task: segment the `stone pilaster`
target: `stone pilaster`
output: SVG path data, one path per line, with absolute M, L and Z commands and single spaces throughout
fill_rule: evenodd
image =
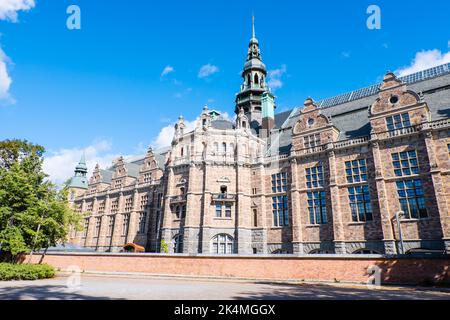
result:
M 299 187 L 299 180 L 297 167 L 298 167 L 297 161 L 294 157 L 291 161 L 291 200 L 292 223 L 293 243 L 293 254 L 304 254 L 303 241 L 302 227 L 301 210 Z

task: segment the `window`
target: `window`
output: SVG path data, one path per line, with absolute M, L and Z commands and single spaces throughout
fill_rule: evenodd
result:
M 259 83 L 258 76 L 259 75 L 255 74 L 254 79 L 255 84 L 258 84 Z
M 105 209 L 106 201 L 101 201 L 99 204 L 99 206 L 98 213 L 101 214 L 105 212 Z
M 278 249 L 274 251 L 270 254 L 277 255 L 285 255 L 289 254 L 289 251 L 288 250 Z
M 253 209 L 253 219 L 254 227 L 257 227 L 258 225 L 258 217 L 257 210 L 255 209 Z
M 363 185 L 365 186 L 352 187 L 348 188 L 350 205 L 351 209 L 352 217 L 353 222 L 359 222 L 372 221 L 373 219 L 372 206 L 371 208 L 370 198 L 369 185 Z
M 449 157 L 450 155 L 450 144 L 447 145 L 448 149 Z
M 388 131 L 392 131 L 409 127 L 411 126 L 409 114 L 405 113 L 406 114 L 397 115 L 389 117 L 386 118 L 386 122 Z
M 125 212 L 131 212 L 133 208 L 133 198 L 131 197 L 129 198 L 127 198 L 125 202 Z
M 96 222 L 94 234 L 94 237 L 97 238 L 99 237 L 101 225 L 101 217 L 97 217 L 99 218 L 96 218 Z
M 109 216 L 108 226 L 108 230 L 107 235 L 108 237 L 112 237 L 114 231 L 115 217 L 116 216 Z
M 112 201 L 111 208 L 111 213 L 116 214 L 114 213 L 118 213 L 119 201 L 120 200 L 116 199 Z
M 363 254 L 369 255 L 373 255 L 378 254 L 380 253 L 374 250 L 366 249 L 359 249 L 352 253 L 355 254 L 360 254 L 365 255 Z
M 122 180 L 116 180 L 114 183 L 114 188 L 117 189 L 122 187 Z
M 312 148 L 317 147 L 321 145 L 321 139 L 320 134 L 313 134 L 315 135 L 305 136 L 304 139 L 304 147 L 307 148 Z M 311 125 L 314 124 L 314 119 L 312 123 Z M 308 122 L 309 124 L 309 121 Z
M 272 193 L 286 193 L 287 191 L 287 174 L 285 171 L 284 173 L 280 173 L 272 175 Z
M 225 217 L 230 218 L 231 218 L 232 214 L 232 208 L 230 204 L 226 204 L 225 209 Z
M 123 216 L 122 233 L 122 237 L 126 237 L 128 234 L 129 224 L 130 218 L 130 214 L 124 214 Z
M 183 253 L 183 235 L 178 234 L 178 235 L 175 236 L 173 240 L 174 246 L 174 253 L 179 253 L 177 254 Z
M 227 152 L 227 145 L 224 141 L 224 143 L 222 143 L 222 152 L 225 153 Z
M 87 207 L 87 211 L 92 213 L 93 211 L 93 202 L 90 202 Z
M 311 189 L 314 188 L 320 188 L 324 187 L 324 179 L 323 166 L 320 165 L 315 167 L 309 168 L 306 169 L 306 182 L 307 188 Z
M 86 238 L 88 234 L 89 226 L 89 218 L 87 218 L 86 220 L 85 218 L 84 225 L 84 230 L 83 237 Z
M 325 224 L 327 223 L 327 219 L 326 198 L 326 193 L 323 191 L 319 191 L 315 192 L 307 192 L 308 200 L 308 207 L 310 215 L 310 224 L 314 225 Z
M 401 209 L 404 213 L 406 219 L 416 219 L 425 218 L 428 216 L 425 201 L 422 181 L 419 179 L 410 179 L 412 180 L 397 181 L 397 188 Z
M 146 210 L 148 204 L 149 196 L 147 195 L 143 195 L 142 197 L 141 195 L 140 206 L 140 210 L 142 211 Z
M 233 254 L 234 250 L 234 241 L 232 237 L 226 234 L 222 234 L 215 236 L 212 240 L 212 253 L 215 254 Z
M 349 183 L 354 183 L 363 182 L 367 181 L 367 164 L 365 159 L 360 159 L 362 160 L 357 160 L 345 162 L 346 174 L 348 184 Z
M 151 173 L 147 173 L 145 174 L 144 175 L 144 183 L 150 183 L 152 180 L 152 175 Z
M 216 217 L 220 218 L 221 216 L 222 218 L 222 204 L 218 203 L 217 205 L 216 203 Z
M 139 232 L 140 234 L 144 234 L 146 229 L 146 225 L 147 213 L 145 212 L 141 212 L 139 216 Z
M 181 208 L 181 214 L 180 212 L 181 219 L 185 218 L 186 216 L 186 205 L 182 205 Z
M 289 226 L 289 214 L 288 197 L 286 196 L 276 196 L 278 197 L 273 197 L 273 216 L 274 226 L 276 227 Z
M 414 150 L 410 151 L 407 151 L 399 153 L 393 153 L 392 156 L 393 164 L 394 168 L 394 172 L 397 177 L 406 176 L 414 174 L 419 174 L 419 165 L 417 157 L 417 152 Z

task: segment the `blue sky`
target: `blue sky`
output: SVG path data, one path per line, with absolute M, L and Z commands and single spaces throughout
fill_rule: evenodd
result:
M 8 75 L 13 82 L 8 89 L 8 98 L 0 100 L 0 139 L 23 138 L 44 145 L 48 151 L 49 163 L 47 169 L 57 179 L 71 172 L 59 168 L 70 167 L 82 149 L 86 149 L 92 166 L 95 162 L 105 163 L 117 155 L 134 155 L 142 152 L 149 144 L 161 144 L 161 130 L 175 121 L 180 114 L 193 121 L 205 104 L 232 115 L 234 108 L 234 96 L 241 83 L 240 72 L 243 66 L 251 33 L 251 14 L 256 15 L 256 30 L 261 46 L 264 61 L 278 84 L 276 91 L 278 110 L 282 111 L 301 105 L 308 95 L 317 100 L 376 83 L 386 71 L 431 64 L 448 59 L 450 34 L 449 3 L 442 0 L 414 1 L 317 1 L 271 0 L 249 1 L 213 0 L 133 1 L 87 0 L 36 0 L 32 9 L 18 12 L 18 21 L 1 15 L 3 2 L 26 2 L 26 0 L 0 0 L 0 43 Z M 82 30 L 66 29 L 66 8 L 74 3 L 81 8 Z M 368 30 L 366 9 L 371 3 L 381 7 L 382 30 Z M 202 65 L 214 73 L 204 77 L 198 77 Z

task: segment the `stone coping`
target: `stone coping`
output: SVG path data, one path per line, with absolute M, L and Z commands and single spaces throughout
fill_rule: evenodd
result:
M 411 260 L 417 259 L 430 260 L 449 260 L 449 266 L 450 264 L 450 255 L 428 255 L 424 254 L 406 255 L 387 255 L 365 254 L 348 254 L 344 255 L 330 254 L 291 255 L 293 254 L 282 255 L 284 254 L 276 255 L 265 254 L 263 255 L 241 255 L 237 254 L 229 255 L 188 254 L 175 254 L 141 253 L 115 253 L 93 252 L 47 252 L 46 256 L 81 256 L 114 257 L 131 257 L 154 258 L 188 258 L 211 259 L 251 259 L 255 260 L 260 259 L 273 259 L 278 260 L 287 259 L 296 260 L 294 259 L 307 260 L 315 259 L 318 260 L 394 260 L 398 259 Z M 35 255 L 42 255 L 42 252 L 36 252 Z

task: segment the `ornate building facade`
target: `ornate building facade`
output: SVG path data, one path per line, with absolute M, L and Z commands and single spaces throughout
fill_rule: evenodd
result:
M 168 243 L 170 253 L 207 254 L 326 254 L 376 253 L 387 254 L 420 251 L 450 252 L 450 63 L 401 78 L 391 73 L 386 74 L 382 83 L 318 102 L 308 98 L 302 107 L 276 114 L 275 99 L 266 84 L 266 67 L 262 61 L 259 43 L 253 30 L 243 74 L 243 83 L 236 97 L 236 122 L 231 122 L 205 107 L 194 130 L 186 133 L 183 117 L 177 121 L 172 146 L 164 150 L 148 150 L 147 155 L 134 159 L 117 159 L 110 168 L 103 170 L 97 166 L 88 183 L 86 166 L 82 158 L 70 185 L 69 201 L 78 213 L 86 215 L 84 231 L 71 233 L 71 242 L 100 251 L 121 251 L 126 244 L 133 243 L 144 247 L 149 252 L 160 252 L 162 242 Z

